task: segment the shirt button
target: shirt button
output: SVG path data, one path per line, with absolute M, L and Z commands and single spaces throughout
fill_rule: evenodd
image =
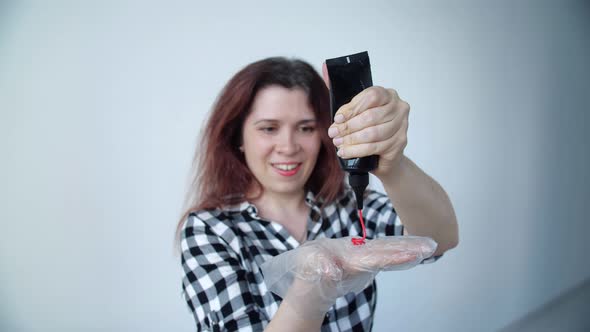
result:
M 330 318 L 330 313 L 328 313 L 330 312 L 326 313 L 326 318 Z

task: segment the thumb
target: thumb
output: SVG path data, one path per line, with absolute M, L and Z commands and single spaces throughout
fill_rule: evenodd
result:
M 330 83 L 329 76 L 326 63 L 324 62 L 323 61 L 322 68 L 322 74 L 324 82 L 328 88 L 329 90 L 330 88 Z

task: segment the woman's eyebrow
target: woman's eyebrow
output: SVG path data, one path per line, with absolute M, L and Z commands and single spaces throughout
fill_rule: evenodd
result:
M 255 125 L 262 122 L 276 123 L 280 123 L 282 121 L 275 119 L 261 119 L 256 121 L 255 120 L 254 125 Z M 316 121 L 316 119 L 304 119 L 297 122 L 298 125 L 304 124 L 315 123 Z
M 302 124 L 315 123 L 316 121 L 316 119 L 305 119 L 300 121 L 297 123 L 301 125 Z
M 259 123 L 264 122 L 277 123 L 281 121 L 274 119 L 261 119 L 256 121 L 255 120 L 254 125 L 255 125 Z

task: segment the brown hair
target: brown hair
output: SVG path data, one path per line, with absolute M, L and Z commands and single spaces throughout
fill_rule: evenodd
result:
M 195 153 L 191 183 L 187 192 L 184 211 L 177 227 L 178 232 L 188 215 L 193 211 L 218 208 L 224 206 L 238 203 L 244 200 L 247 190 L 260 185 L 247 166 L 243 155 L 239 149 L 242 139 L 242 126 L 250 111 L 251 105 L 258 91 L 268 86 L 276 85 L 290 89 L 299 88 L 306 92 L 317 120 L 317 127 L 321 136 L 321 146 L 315 167 L 304 188 L 312 191 L 323 205 L 330 203 L 342 193 L 344 174 L 338 163 L 335 149 L 326 132 L 331 123 L 328 89 L 322 79 L 312 66 L 302 60 L 273 57 L 252 63 L 241 70 L 228 82 L 216 100 Z

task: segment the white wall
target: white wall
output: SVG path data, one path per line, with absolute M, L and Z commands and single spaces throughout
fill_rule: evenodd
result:
M 251 61 L 274 55 L 298 56 L 319 67 L 324 58 L 369 50 L 375 83 L 395 88 L 412 106 L 407 154 L 444 186 L 453 200 L 460 225 L 461 244 L 436 264 L 379 275 L 379 300 L 374 331 L 462 331 L 494 331 L 590 276 L 588 258 L 590 229 L 584 210 L 590 198 L 588 128 L 590 72 L 590 6 L 581 2 L 499 2 L 474 5 L 467 1 L 449 1 L 432 5 L 404 5 L 391 2 L 298 1 L 287 5 L 270 2 L 206 5 L 196 1 L 138 2 L 4 2 L 0 6 L 0 286 L 0 331 L 192 331 L 193 321 L 180 296 L 180 260 L 173 254 L 173 235 L 198 130 L 219 90 L 232 74 Z

